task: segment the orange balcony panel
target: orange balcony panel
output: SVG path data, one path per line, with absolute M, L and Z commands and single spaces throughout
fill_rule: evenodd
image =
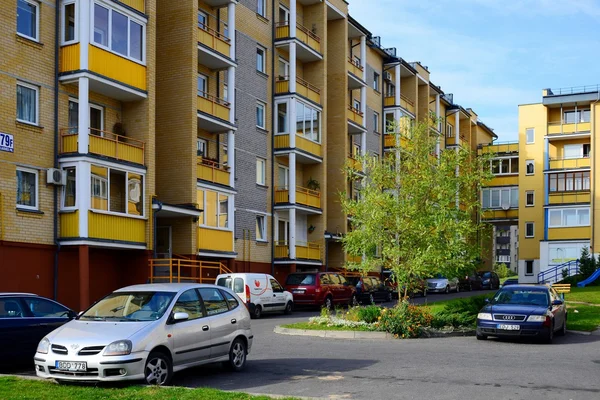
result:
M 274 136 L 275 140 L 275 149 L 285 149 L 290 147 L 290 139 L 289 134 L 284 134 L 282 135 L 276 135 Z
M 231 56 L 230 55 L 230 48 L 231 46 L 229 38 L 207 26 L 198 27 L 198 41 L 207 47 L 227 57 Z
M 75 71 L 79 70 L 80 60 L 80 43 L 70 45 L 61 47 L 60 49 L 59 72 L 63 73 L 64 72 Z
M 220 184 L 222 185 L 229 186 L 230 180 L 230 172 L 223 166 L 209 160 L 203 160 L 199 157 L 197 168 L 197 175 L 198 179 Z
M 359 125 L 364 126 L 363 119 L 364 121 L 363 115 L 360 111 L 351 107 L 349 107 L 346 113 L 347 119 L 356 123 Z

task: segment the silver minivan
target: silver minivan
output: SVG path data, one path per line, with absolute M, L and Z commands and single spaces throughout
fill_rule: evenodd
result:
M 174 373 L 189 367 L 215 362 L 223 362 L 235 372 L 243 369 L 253 341 L 249 312 L 237 295 L 227 288 L 211 285 L 191 283 L 166 283 L 137 285 L 122 288 L 101 299 L 75 319 L 50 333 L 40 341 L 34 359 L 37 376 L 59 380 L 84 381 L 105 381 L 144 380 L 147 384 L 164 385 L 169 383 Z

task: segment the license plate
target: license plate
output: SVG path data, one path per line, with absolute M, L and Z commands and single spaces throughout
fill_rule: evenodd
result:
M 514 325 L 498 324 L 497 327 L 497 329 L 504 330 L 520 330 L 520 325 Z
M 87 363 L 85 362 L 76 362 L 60 361 L 56 361 L 55 364 L 56 369 L 64 371 L 80 372 L 84 372 L 87 371 Z
M 295 289 L 297 290 L 293 290 L 292 293 L 299 294 L 304 294 L 305 292 L 305 290 L 301 290 Z

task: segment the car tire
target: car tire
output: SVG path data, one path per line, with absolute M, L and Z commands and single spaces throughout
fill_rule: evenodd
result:
M 558 336 L 565 336 L 567 332 L 566 325 L 566 317 L 561 328 L 557 333 Z
M 456 287 L 456 293 L 459 293 L 460 291 L 460 285 L 457 284 Z
M 256 305 L 252 314 L 251 315 L 252 319 L 260 319 L 262 315 L 262 308 L 260 305 Z
M 447 285 L 445 289 L 445 294 L 449 294 L 450 290 L 449 285 Z
M 469 283 L 468 291 L 473 291 L 473 288 L 472 283 Z
M 333 309 L 333 300 L 331 296 L 327 296 L 325 299 L 323 304 L 323 308 L 324 308 L 330 311 Z
M 549 333 L 545 336 L 544 341 L 547 344 L 552 344 L 554 337 L 554 326 L 553 324 L 549 331 Z
M 371 305 L 375 304 L 375 299 L 372 293 L 370 294 L 369 295 L 369 304 Z
M 170 357 L 163 352 L 158 351 L 151 352 L 146 361 L 144 371 L 144 381 L 149 385 L 164 386 L 169 384 L 173 375 L 173 369 Z
M 356 295 L 354 294 L 353 294 L 349 302 L 349 307 L 359 306 L 360 304 L 360 303 Z
M 488 336 L 484 335 L 476 334 L 476 339 L 479 340 L 487 340 Z
M 247 355 L 247 347 L 246 342 L 242 339 L 238 337 L 233 342 L 230 348 L 229 355 L 229 359 L 226 363 L 227 368 L 233 371 L 238 372 L 244 369 L 246 363 Z
M 291 314 L 293 310 L 293 303 L 290 301 L 288 301 L 286 305 L 284 310 L 284 314 L 287 315 Z

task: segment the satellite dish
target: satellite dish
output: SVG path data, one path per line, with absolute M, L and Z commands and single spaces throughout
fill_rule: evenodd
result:
M 502 210 L 504 210 L 505 211 L 510 209 L 510 205 L 508 204 L 502 204 Z

